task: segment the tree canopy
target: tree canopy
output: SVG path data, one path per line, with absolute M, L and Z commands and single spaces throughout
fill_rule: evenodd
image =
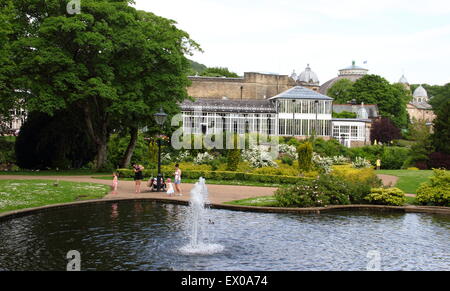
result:
M 354 99 L 358 103 L 374 104 L 378 105 L 381 115 L 388 118 L 393 121 L 396 126 L 400 128 L 406 128 L 408 123 L 408 116 L 406 106 L 411 97 L 403 86 L 396 84 L 392 85 L 385 79 L 376 75 L 366 75 L 355 82 L 345 79 L 340 80 L 331 87 L 328 92 L 329 96 L 333 97 L 337 103 L 347 103 Z
M 450 100 L 448 100 L 444 103 L 443 103 L 437 113 L 437 117 L 434 122 L 434 132 L 432 138 L 433 144 L 437 152 L 440 152 L 446 154 L 450 154 Z
M 332 87 L 328 89 L 327 94 L 329 96 L 335 99 L 335 103 L 340 104 L 346 104 L 353 99 L 351 92 L 353 85 L 354 82 L 348 79 L 341 79 L 336 82 Z
M 201 76 L 214 77 L 221 77 L 236 78 L 240 77 L 236 73 L 229 71 L 229 69 L 228 68 L 216 67 L 210 67 L 212 68 L 208 68 L 205 70 L 200 74 Z
M 101 168 L 106 165 L 107 144 L 110 133 L 117 129 L 128 130 L 133 133 L 133 138 L 137 138 L 137 129 L 149 125 L 154 125 L 153 115 L 161 106 L 169 115 L 177 112 L 176 103 L 188 98 L 186 90 L 189 84 L 187 76 L 190 65 L 186 55 L 199 48 L 198 44 L 191 40 L 187 33 L 178 29 L 173 21 L 131 7 L 128 0 L 83 0 L 81 14 L 69 15 L 66 10 L 66 1 L 53 0 L 47 1 L 23 0 L 14 0 L 14 17 L 17 23 L 16 32 L 17 39 L 13 43 L 15 59 L 20 70 L 19 89 L 27 93 L 25 97 L 27 109 L 52 115 L 59 111 L 75 108 L 81 112 L 78 122 L 82 123 L 96 147 L 96 167 Z

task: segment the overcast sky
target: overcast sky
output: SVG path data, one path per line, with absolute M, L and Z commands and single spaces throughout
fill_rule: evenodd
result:
M 245 72 L 272 72 L 282 74 L 291 74 L 294 68 L 298 74 L 309 64 L 318 75 L 322 84 L 337 75 L 339 69 L 349 66 L 354 59 L 358 65 L 369 68 L 370 73 L 381 75 L 392 82 L 398 81 L 404 72 L 410 83 L 446 84 L 450 82 L 450 1 L 446 0 L 309 0 L 166 0 L 136 0 L 136 7 L 176 21 L 179 27 L 189 33 L 191 37 L 201 45 L 205 53 L 196 53 L 192 59 L 208 66 L 222 66 L 241 74 Z

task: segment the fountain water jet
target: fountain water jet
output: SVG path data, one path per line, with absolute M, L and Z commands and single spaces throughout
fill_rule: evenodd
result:
M 207 208 L 204 206 L 209 203 L 208 198 L 208 192 L 204 178 L 200 178 L 199 181 L 191 191 L 189 223 L 191 224 L 190 243 L 182 248 L 181 247 L 181 252 L 189 255 L 210 255 L 224 251 L 223 245 L 206 243 L 204 241 L 205 228 L 208 223 L 206 220 L 206 214 Z

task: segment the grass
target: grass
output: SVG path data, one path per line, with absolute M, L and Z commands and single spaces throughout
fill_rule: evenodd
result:
M 15 172 L 7 171 L 0 171 L 0 175 L 22 176 L 88 176 L 103 175 L 107 175 L 111 174 L 112 176 L 113 171 L 107 173 L 103 172 L 97 172 L 94 170 L 68 170 L 58 171 L 52 170 L 50 171 L 19 171 Z
M 377 174 L 381 174 L 395 176 L 400 178 L 396 186 L 394 186 L 398 188 L 409 194 L 417 194 L 417 190 L 421 184 L 427 181 L 433 175 L 433 171 L 429 170 L 420 171 L 408 170 L 382 170 L 377 172 Z
M 89 183 L 80 183 L 59 181 L 58 186 L 54 186 L 55 181 L 43 180 L 0 180 L 0 213 L 10 211 L 43 206 L 55 204 L 103 198 L 110 190 L 109 186 Z
M 264 196 L 262 197 L 252 198 L 241 200 L 224 203 L 229 205 L 246 206 L 267 207 L 278 207 L 277 199 L 273 196 Z

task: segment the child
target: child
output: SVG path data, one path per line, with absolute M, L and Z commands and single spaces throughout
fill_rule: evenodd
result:
M 113 181 L 112 186 L 113 190 L 113 194 L 117 194 L 118 182 L 118 177 L 117 173 L 113 173 Z
M 173 185 L 170 178 L 168 178 L 167 181 L 167 190 L 168 188 L 167 193 L 170 197 L 171 196 L 175 193 Z

